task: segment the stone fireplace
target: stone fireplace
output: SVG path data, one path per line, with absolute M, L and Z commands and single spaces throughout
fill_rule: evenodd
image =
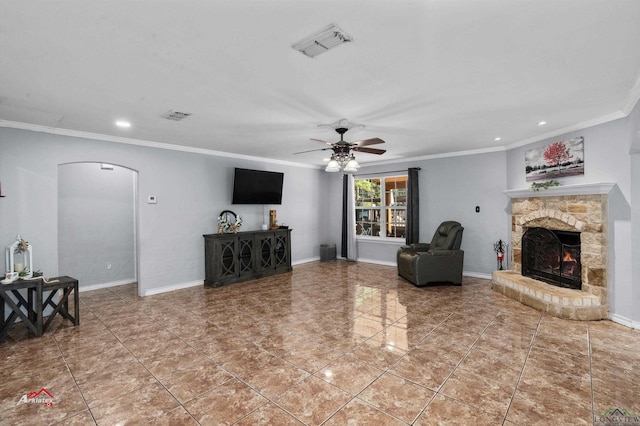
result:
M 511 269 L 507 271 L 494 271 L 492 283 L 493 289 L 524 304 L 558 317 L 579 320 L 592 320 L 608 318 L 607 248 L 608 194 L 614 184 L 589 184 L 585 185 L 570 185 L 537 192 L 526 190 L 510 190 L 505 192 L 511 199 L 511 223 L 512 227 L 511 252 Z

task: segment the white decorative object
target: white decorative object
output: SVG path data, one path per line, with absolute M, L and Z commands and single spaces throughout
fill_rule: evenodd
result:
M 32 246 L 19 235 L 18 235 L 15 242 L 7 246 L 5 252 L 6 277 L 13 277 L 13 280 L 18 277 L 25 278 L 31 278 L 33 275 L 32 250 Z M 14 258 L 16 254 L 22 254 L 22 262 L 14 262 Z

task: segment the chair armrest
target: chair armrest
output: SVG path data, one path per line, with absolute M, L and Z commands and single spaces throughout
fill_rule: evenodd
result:
M 423 253 L 424 255 L 439 256 L 451 256 L 456 254 L 459 250 L 436 249 L 435 249 L 431 249 L 433 250 L 429 250 L 425 253 Z
M 430 249 L 430 243 L 414 243 L 409 246 L 412 248 L 416 251 L 422 252 L 427 251 Z

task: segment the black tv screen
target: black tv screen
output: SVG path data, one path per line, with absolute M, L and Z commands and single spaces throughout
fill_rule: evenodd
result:
M 235 168 L 232 204 L 281 204 L 282 196 L 283 179 L 284 173 Z

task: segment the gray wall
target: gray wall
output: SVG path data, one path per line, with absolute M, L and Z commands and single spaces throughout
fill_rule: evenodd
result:
M 6 128 L 0 128 L 0 178 L 6 198 L 0 200 L 0 242 L 5 245 L 13 241 L 18 232 L 34 245 L 34 263 L 47 277 L 66 272 L 58 270 L 57 172 L 59 164 L 79 162 L 107 162 L 138 171 L 138 274 L 139 290 L 142 295 L 187 285 L 201 283 L 204 277 L 203 234 L 217 232 L 217 216 L 223 209 L 230 209 L 244 217 L 244 230 L 260 229 L 263 222 L 263 206 L 231 205 L 233 167 L 241 167 L 284 172 L 283 205 L 264 207 L 278 209 L 278 221 L 286 223 L 292 228 L 292 259 L 294 263 L 319 257 L 319 245 L 327 222 L 318 206 L 324 203 L 324 170 L 245 159 L 215 156 Z M 158 204 L 147 204 L 147 195 L 156 195 Z
M 122 284 L 136 281 L 135 224 L 134 198 L 136 179 L 136 173 L 132 170 L 114 165 L 112 170 L 102 169 L 100 163 L 75 163 L 60 165 L 58 169 L 58 230 L 59 272 L 78 278 L 80 288 L 98 284 Z

